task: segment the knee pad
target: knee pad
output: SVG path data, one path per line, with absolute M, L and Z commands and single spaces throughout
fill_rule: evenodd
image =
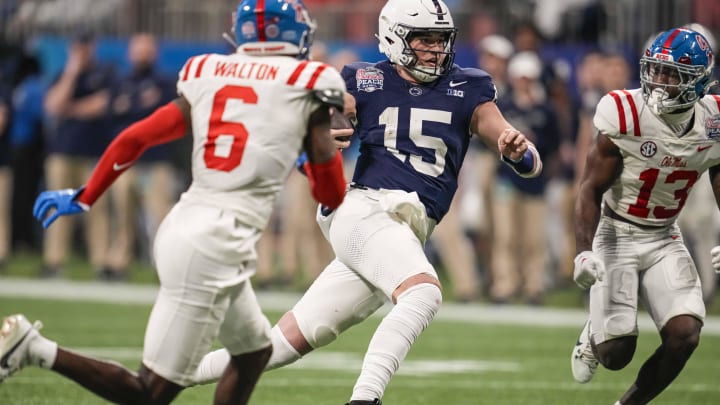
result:
M 426 319 L 428 324 L 432 320 L 437 313 L 442 303 L 442 295 L 441 291 L 436 285 L 428 283 L 420 283 L 409 288 L 397 297 L 397 306 L 402 305 L 413 309 L 419 315 Z
M 637 335 L 637 328 L 635 318 L 632 317 L 630 313 L 617 313 L 619 314 L 612 315 L 606 318 L 605 323 L 605 335 L 615 337 L 633 335 Z

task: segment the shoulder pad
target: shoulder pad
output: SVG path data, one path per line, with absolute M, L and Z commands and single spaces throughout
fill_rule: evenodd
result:
M 638 101 L 634 97 L 638 92 L 638 90 L 618 90 L 610 92 L 601 98 L 597 106 L 593 121 L 594 126 L 602 133 L 612 138 L 628 135 L 640 136 L 639 113 L 641 105 L 638 105 Z
M 192 56 L 185 62 L 182 68 L 179 72 L 178 82 L 185 81 L 192 78 L 199 76 L 202 68 L 207 60 L 212 54 L 202 54 L 200 55 Z
M 457 65 L 453 65 L 453 68 L 450 70 L 449 75 L 456 79 L 467 79 L 488 78 L 491 76 L 483 70 L 476 68 L 464 68 Z

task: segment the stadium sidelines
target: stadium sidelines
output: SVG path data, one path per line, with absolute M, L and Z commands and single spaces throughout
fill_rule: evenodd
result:
M 153 304 L 157 291 L 157 286 L 68 281 L 64 280 L 48 280 L 9 278 L 0 278 L 0 297 L 99 302 L 126 304 Z M 588 316 L 584 310 L 510 305 L 499 306 L 486 304 L 466 304 L 444 303 L 435 320 L 466 322 L 481 324 L 501 324 L 546 327 L 558 327 L 581 328 Z M 282 312 L 292 307 L 299 297 L 297 293 L 260 291 L 256 293 L 261 305 L 265 310 Z M 720 336 L 720 316 L 708 316 L 702 331 L 704 335 Z M 646 313 L 641 313 L 639 317 L 639 328 L 653 330 L 654 325 Z M 380 315 L 387 310 L 387 306 L 379 311 Z

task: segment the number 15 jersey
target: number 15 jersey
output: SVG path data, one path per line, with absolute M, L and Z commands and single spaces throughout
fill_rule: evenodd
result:
M 336 69 L 319 62 L 301 61 L 289 56 L 269 56 L 257 57 L 240 54 L 225 55 L 207 54 L 190 58 L 180 72 L 177 85 L 178 93 L 186 98 L 191 106 L 193 140 L 192 157 L 192 184 L 182 198 L 232 210 L 241 216 L 245 222 L 261 229 L 266 226 L 276 197 L 302 148 L 303 139 L 307 133 L 309 116 L 320 106 L 320 101 L 312 95 L 312 91 L 326 89 L 345 90 L 345 84 Z
M 604 203 L 617 214 L 635 223 L 652 226 L 665 226 L 673 223 L 682 209 L 693 186 L 705 170 L 720 163 L 720 96 L 707 95 L 695 104 L 692 126 L 685 134 L 677 134 L 645 105 L 641 89 L 613 91 L 603 97 L 597 107 L 593 122 L 599 132 L 609 137 L 619 148 L 623 161 L 622 173 L 604 196 Z
M 447 74 L 428 84 L 413 84 L 400 77 L 394 65 L 386 61 L 374 64 L 362 62 L 348 65 L 341 71 L 348 90 L 356 99 L 358 114 L 358 127 L 355 135 L 361 140 L 360 151 L 353 178 L 353 182 L 375 189 L 403 190 L 409 192 L 416 192 L 426 209 L 428 216 L 439 222 L 447 212 L 458 185 L 458 176 L 469 144 L 471 120 L 477 105 L 487 102 L 494 102 L 496 95 L 495 87 L 489 75 L 482 70 L 454 65 Z

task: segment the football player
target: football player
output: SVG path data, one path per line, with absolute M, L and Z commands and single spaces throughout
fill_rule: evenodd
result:
M 268 221 L 273 202 L 302 149 L 309 156 L 305 168 L 314 197 L 326 206 L 336 209 L 344 197 L 346 187 L 341 157 L 330 134 L 330 105 L 342 109 L 345 85 L 338 71 L 327 65 L 306 60 L 315 26 L 300 0 L 242 0 L 237 9 L 234 32 L 238 47 L 233 55 L 206 54 L 190 58 L 179 73 L 177 86 L 180 97 L 123 131 L 106 150 L 86 186 L 75 190 L 44 191 L 36 200 L 35 215 L 47 227 L 59 216 L 86 212 L 98 196 L 150 146 L 192 134 L 194 141 L 192 156 L 193 183 L 166 217 L 157 234 L 154 253 L 161 287 L 146 329 L 142 364 L 137 374 L 118 365 L 89 358 L 67 350 L 38 334 L 39 324 L 32 325 L 22 314 L 5 318 L 0 333 L 0 382 L 26 364 L 51 369 L 73 380 L 107 400 L 125 404 L 168 404 L 190 382 L 200 360 L 216 337 L 231 355 L 216 391 L 214 404 L 246 404 L 271 352 L 270 323 L 262 313 L 249 281 L 255 270 L 255 244 Z
M 574 261 L 574 280 L 581 288 L 590 288 L 590 314 L 571 356 L 572 374 L 578 382 L 585 383 L 591 380 L 599 364 L 611 370 L 620 370 L 630 363 L 636 350 L 638 332 L 637 319 L 638 301 L 642 300 L 660 334 L 661 344 L 642 366 L 635 381 L 616 404 L 627 405 L 646 404 L 663 391 L 681 371 L 698 344 L 705 311 L 698 273 L 685 245 L 676 221 L 693 186 L 703 173 L 708 170 L 715 198 L 720 204 L 720 97 L 707 94 L 712 84 L 713 52 L 704 36 L 690 29 L 674 28 L 659 34 L 640 58 L 640 89 L 611 91 L 599 101 L 594 118 L 598 134 L 589 151 L 576 202 L 575 219 L 577 255 Z
M 382 9 L 379 18 L 379 47 L 389 60 L 377 63 L 358 62 L 345 66 L 341 73 L 356 104 L 356 135 L 360 142 L 360 151 L 351 185 L 344 202 L 337 210 L 319 209 L 318 220 L 336 255 L 294 307 L 282 317 L 272 331 L 273 353 L 268 369 L 292 363 L 308 352 L 332 342 L 339 334 L 368 317 L 389 300 L 395 305 L 381 322 L 370 341 L 361 372 L 350 398 L 350 405 L 379 404 L 386 387 L 413 343 L 434 317 L 442 302 L 441 286 L 435 270 L 425 255 L 423 246 L 434 227 L 446 214 L 458 186 L 458 175 L 472 134 L 476 134 L 521 176 L 532 177 L 541 173 L 541 160 L 532 143 L 504 119 L 495 103 L 497 93 L 491 77 L 484 71 L 453 65 L 456 29 L 447 6 L 441 0 L 389 0 Z M 199 368 L 198 382 L 207 382 L 220 377 L 228 358 L 227 351 L 221 350 L 208 355 Z

